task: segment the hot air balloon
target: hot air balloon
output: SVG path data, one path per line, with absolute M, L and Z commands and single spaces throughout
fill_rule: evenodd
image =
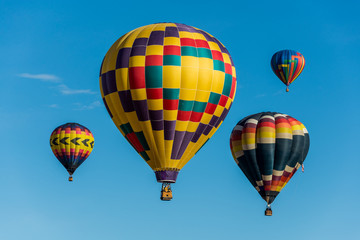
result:
M 283 50 L 275 53 L 272 57 L 271 62 L 271 66 L 273 71 L 280 80 L 287 86 L 286 90 L 288 93 L 289 89 L 288 86 L 299 76 L 303 69 L 305 65 L 305 60 L 302 54 L 293 50 Z
M 72 176 L 75 171 L 87 158 L 93 150 L 94 143 L 94 139 L 93 135 L 90 130 L 83 126 L 77 123 L 67 123 L 56 128 L 52 133 L 50 137 L 50 145 L 53 152 L 56 157 L 69 173 L 69 181 L 73 180 Z
M 231 134 L 230 141 L 230 146 L 233 157 L 235 161 L 253 186 L 254 186 L 261 196 L 267 203 L 267 208 L 264 215 L 272 216 L 271 204 L 276 197 L 289 181 L 296 171 L 303 163 L 308 152 L 309 146 L 309 136 L 308 132 L 302 123 L 288 115 L 274 112 L 263 112 L 257 114 L 251 115 L 241 120 L 234 128 Z
M 118 129 L 126 139 L 154 171 L 158 182 L 163 183 L 162 187 L 161 200 L 172 200 L 172 193 L 170 183 L 175 183 L 180 170 L 208 140 L 220 126 L 227 114 L 233 101 L 236 88 L 235 68 L 228 51 L 218 40 L 211 35 L 197 28 L 177 23 L 158 23 L 135 29 L 124 35 L 115 42 L 105 56 L 101 66 L 100 75 L 100 89 L 106 109 Z

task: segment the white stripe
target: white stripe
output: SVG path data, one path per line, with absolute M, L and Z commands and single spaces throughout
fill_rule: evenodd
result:
M 292 172 L 294 168 L 287 165 L 285 168 L 285 171 L 291 173 Z
M 244 126 L 238 125 L 236 125 L 234 129 L 233 130 L 233 131 L 236 130 L 242 131 L 243 127 Z
M 258 121 L 259 120 L 253 119 L 249 119 L 245 122 L 248 123 L 252 123 L 257 125 Z
M 271 181 L 272 179 L 272 175 L 262 175 L 263 180 L 266 181 Z
M 251 150 L 256 148 L 256 144 L 245 144 L 247 145 L 243 145 L 243 150 Z
M 259 186 L 263 186 L 263 181 L 262 180 L 260 181 L 256 181 L 256 184 Z
M 287 139 L 292 139 L 292 136 L 294 136 L 290 133 L 277 133 L 276 136 L 276 138 Z
M 268 119 L 273 120 L 275 121 L 274 117 L 270 115 L 265 115 L 261 117 L 260 120 L 264 119 Z
M 235 152 L 235 157 L 238 158 L 244 155 L 244 152 L 242 151 L 237 151 L 239 152 Z

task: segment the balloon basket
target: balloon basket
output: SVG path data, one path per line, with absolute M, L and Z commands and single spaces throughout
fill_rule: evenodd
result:
M 172 198 L 172 192 L 170 183 L 163 183 L 162 186 L 160 198 L 163 201 L 170 201 Z
M 271 208 L 267 208 L 265 211 L 265 216 L 272 216 L 272 212 Z
M 68 178 L 69 182 L 71 182 L 73 181 L 73 177 L 71 176 L 69 176 L 69 180 Z
M 286 91 L 287 92 L 289 92 L 289 88 L 287 86 Z

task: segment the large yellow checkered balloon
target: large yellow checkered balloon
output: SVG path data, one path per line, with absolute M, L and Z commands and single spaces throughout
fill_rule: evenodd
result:
M 115 42 L 106 54 L 101 67 L 100 76 L 100 87 L 104 103 L 114 123 L 128 141 L 155 172 L 158 181 L 168 183 L 175 182 L 179 170 L 185 165 L 216 131 L 223 121 L 229 110 L 233 101 L 236 89 L 236 81 L 235 68 L 228 50 L 213 36 L 197 28 L 178 23 L 157 23 L 135 29 L 124 35 Z

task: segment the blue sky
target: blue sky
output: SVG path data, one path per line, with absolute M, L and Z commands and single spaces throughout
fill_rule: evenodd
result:
M 360 210 L 358 181 L 360 162 L 357 143 L 360 128 L 358 122 L 360 116 L 358 91 L 360 62 L 358 57 L 360 50 L 359 3 L 355 1 L 328 1 L 324 2 L 304 1 L 182 1 L 178 2 L 164 1 L 97 1 L 11 1 L 1 0 L 0 5 L 1 100 L 0 109 L 1 138 L 0 211 L 0 239 L 125 239 L 157 239 L 164 236 L 175 239 L 263 239 L 270 236 L 279 239 L 355 239 L 360 233 L 358 226 Z M 229 49 L 237 70 L 238 87 L 234 103 L 224 123 L 210 141 L 180 172 L 177 183 L 173 186 L 174 198 L 172 202 L 160 202 L 159 196 L 160 185 L 149 167 L 117 131 L 101 101 L 98 76 L 101 60 L 113 42 L 132 29 L 156 22 L 180 22 L 203 29 L 218 38 Z M 265 204 L 232 159 L 229 147 L 229 134 L 239 120 L 245 116 L 262 111 L 275 111 L 289 114 L 304 123 L 310 134 L 311 146 L 305 165 L 305 173 L 298 172 L 273 203 L 273 217 L 263 217 Z M 88 127 L 95 136 L 95 150 L 75 174 L 73 183 L 67 182 L 67 173 L 53 155 L 49 145 L 50 132 L 60 124 L 74 121 Z M 291 86 L 289 93 L 285 93 L 285 87 L 270 69 L 270 60 L 273 53 L 283 49 L 293 49 L 302 53 L 306 61 L 304 71 Z

